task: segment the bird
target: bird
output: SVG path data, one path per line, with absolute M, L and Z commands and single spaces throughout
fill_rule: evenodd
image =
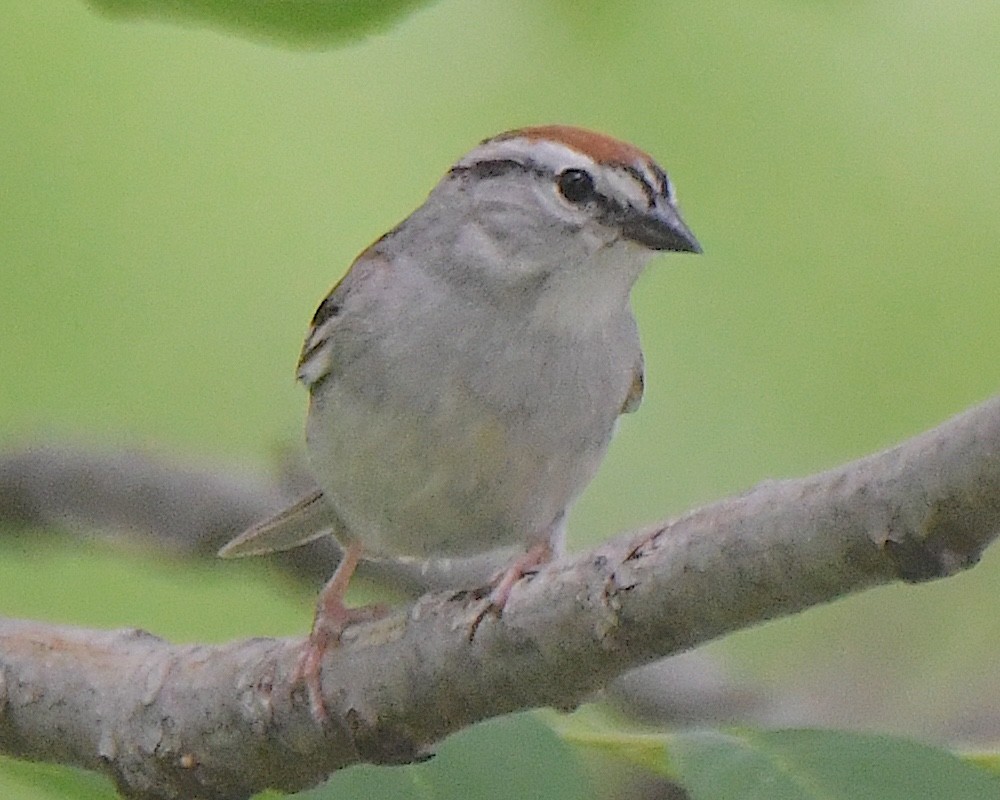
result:
M 639 408 L 644 389 L 644 363 L 630 292 L 649 261 L 660 252 L 701 253 L 701 246 L 680 215 L 673 183 L 652 157 L 630 143 L 581 127 L 553 124 L 514 129 L 487 139 L 458 160 L 413 213 L 363 251 L 316 309 L 298 361 L 297 378 L 310 392 L 305 435 L 310 467 L 319 489 L 233 539 L 219 553 L 227 558 L 296 547 L 335 528 L 344 556 L 319 596 L 313 628 L 297 676 L 308 685 L 314 715 L 324 717 L 318 673 L 322 656 L 350 624 L 379 615 L 381 608 L 349 609 L 343 597 L 361 557 L 462 557 L 515 545 L 520 553 L 490 582 L 487 604 L 474 619 L 473 633 L 489 610 L 500 617 L 515 584 L 562 552 L 568 510 L 599 468 L 620 417 Z

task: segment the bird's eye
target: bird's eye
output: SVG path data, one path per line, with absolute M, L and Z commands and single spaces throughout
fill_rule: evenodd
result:
M 571 203 L 582 203 L 592 198 L 596 192 L 592 176 L 583 169 L 566 169 L 558 177 L 557 182 L 560 193 Z

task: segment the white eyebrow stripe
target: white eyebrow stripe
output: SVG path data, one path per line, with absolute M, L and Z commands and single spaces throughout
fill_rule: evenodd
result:
M 674 192 L 674 187 L 667 174 L 657 163 L 653 162 L 644 167 L 651 186 L 655 187 L 657 194 L 665 198 L 670 202 L 675 201 Z
M 469 167 L 478 162 L 511 160 L 534 165 L 555 175 L 566 169 L 584 169 L 594 176 L 599 188 L 604 187 L 603 193 L 613 198 L 626 199 L 637 208 L 646 208 L 650 205 L 648 190 L 641 182 L 644 178 L 655 194 L 660 194 L 659 170 L 654 169 L 644 160 L 626 166 L 599 164 L 589 156 L 562 143 L 539 139 L 530 140 L 517 137 L 488 142 L 478 147 L 458 163 L 456 167 Z M 634 170 L 636 175 L 629 174 L 629 170 Z
M 599 168 L 594 160 L 580 152 L 560 143 L 547 140 L 527 140 L 520 137 L 488 142 L 476 148 L 455 166 L 467 166 L 482 161 L 507 159 L 533 163 L 556 174 L 568 168 L 578 168 L 594 172 Z
M 650 204 L 650 198 L 644 185 L 640 180 L 626 170 L 618 168 L 610 168 L 604 167 L 597 176 L 599 189 L 602 183 L 611 190 L 603 192 L 613 198 L 625 198 L 631 206 L 641 209 L 647 209 Z
M 530 139 L 519 136 L 506 139 L 489 140 L 477 147 L 456 164 L 452 171 L 474 169 L 477 164 L 507 161 L 520 164 L 540 175 L 550 174 L 553 178 L 566 169 L 584 169 L 594 177 L 598 191 L 614 202 L 640 209 L 652 207 L 664 194 L 664 184 L 667 189 L 666 198 L 673 201 L 669 180 L 656 163 L 647 158 L 637 158 L 628 164 L 600 162 L 572 147 L 550 139 Z

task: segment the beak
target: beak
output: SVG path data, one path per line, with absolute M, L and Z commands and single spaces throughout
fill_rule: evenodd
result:
M 658 203 L 653 209 L 630 209 L 623 225 L 623 235 L 650 249 L 657 251 L 688 252 L 698 254 L 703 250 L 694 235 L 682 219 L 677 209 L 667 203 Z

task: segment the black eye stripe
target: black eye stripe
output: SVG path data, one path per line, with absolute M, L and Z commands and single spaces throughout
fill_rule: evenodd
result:
M 497 159 L 486 159 L 469 164 L 452 167 L 448 174 L 456 176 L 470 176 L 487 179 L 501 177 L 512 172 L 521 171 L 555 183 L 558 189 L 558 179 L 569 171 L 586 172 L 578 168 L 569 168 L 557 174 L 533 161 L 524 161 L 508 158 Z M 623 226 L 632 212 L 627 205 L 601 193 L 594 188 L 587 200 L 595 209 L 597 218 L 601 223 L 611 226 Z M 655 206 L 655 198 L 662 195 L 650 185 L 646 176 L 634 166 L 623 167 L 639 184 L 651 207 Z M 664 182 L 664 187 L 668 186 L 665 175 L 657 169 L 657 179 L 662 175 Z
M 520 171 L 545 177 L 550 177 L 551 173 L 532 162 L 523 162 L 513 159 L 485 159 L 471 164 L 454 166 L 448 173 L 452 175 L 468 175 L 485 179 L 500 177 L 511 172 Z
M 496 178 L 518 171 L 535 176 L 547 182 L 571 202 L 587 209 L 594 220 L 602 225 L 619 231 L 624 238 L 642 242 L 648 237 L 649 218 L 647 209 L 634 207 L 631 202 L 625 199 L 619 200 L 601 193 L 592 187 L 590 194 L 584 199 L 574 201 L 566 195 L 559 181 L 569 173 L 582 173 L 593 181 L 593 175 L 580 168 L 567 168 L 557 173 L 531 160 L 523 161 L 511 158 L 488 159 L 452 167 L 448 174 L 460 179 L 470 176 L 476 178 Z M 639 184 L 647 201 L 649 210 L 655 208 L 658 197 L 672 203 L 669 181 L 665 172 L 651 164 L 652 177 L 658 185 L 654 189 L 649 178 L 641 169 L 623 164 L 620 168 Z M 316 313 L 326 319 L 337 309 L 331 307 Z
M 499 177 L 510 172 L 524 169 L 524 165 L 514 159 L 497 159 L 480 161 L 465 167 L 456 167 L 452 169 L 452 173 L 468 174 L 478 178 L 492 178 Z
M 496 159 L 486 159 L 469 164 L 454 166 L 448 172 L 453 175 L 470 175 L 480 178 L 496 178 L 515 171 L 521 171 L 551 180 L 556 179 L 558 174 L 531 160 L 523 161 L 511 158 L 498 158 Z M 654 206 L 657 198 L 663 198 L 672 201 L 669 178 L 657 164 L 650 165 L 656 185 L 651 184 L 649 178 L 643 171 L 633 165 L 625 165 L 621 167 L 640 185 L 650 207 Z
M 596 205 L 598 209 L 598 220 L 604 224 L 613 227 L 617 227 L 623 225 L 630 213 L 636 213 L 628 207 L 610 198 L 603 195 L 597 194 L 595 197 Z

